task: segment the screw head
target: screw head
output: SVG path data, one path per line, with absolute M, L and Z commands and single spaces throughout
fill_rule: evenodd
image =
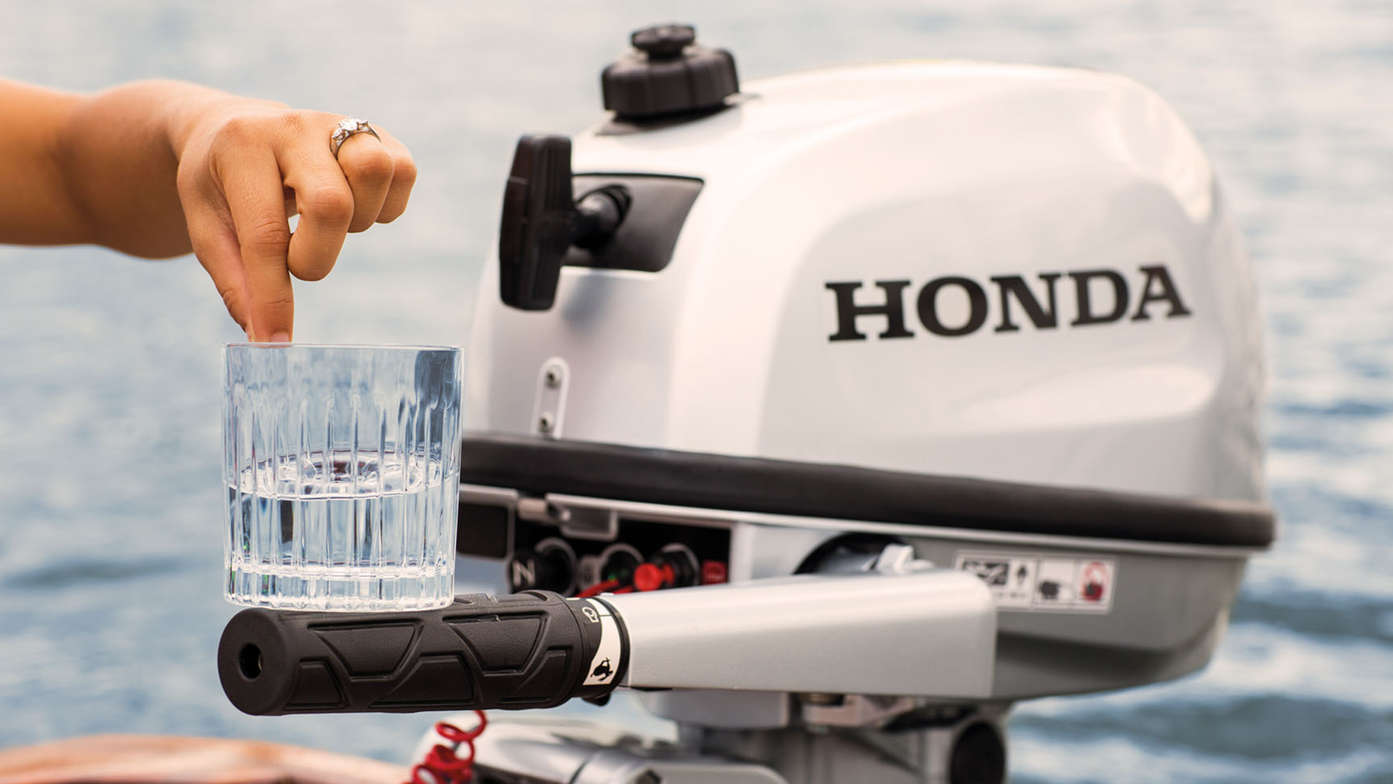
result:
M 552 431 L 554 425 L 554 421 L 552 415 L 548 413 L 540 416 L 537 425 L 539 430 L 543 433 L 548 433 Z
M 546 369 L 544 376 L 546 385 L 551 388 L 559 387 L 562 377 L 562 373 L 559 367 L 551 366 Z

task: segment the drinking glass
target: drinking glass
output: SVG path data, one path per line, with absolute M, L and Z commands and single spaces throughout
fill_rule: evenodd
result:
M 226 596 L 231 603 L 305 610 L 389 611 L 440 608 L 452 602 L 458 497 L 461 355 L 457 348 L 247 343 L 225 347 L 224 476 L 227 495 Z

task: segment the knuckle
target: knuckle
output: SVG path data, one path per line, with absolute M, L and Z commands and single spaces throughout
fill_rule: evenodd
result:
M 258 220 L 249 227 L 248 235 L 245 241 L 249 250 L 259 255 L 283 255 L 288 247 L 290 239 L 290 232 L 288 224 L 285 220 L 269 217 Z
M 281 113 L 279 120 L 284 129 L 290 133 L 297 136 L 305 132 L 308 127 L 304 112 L 296 111 L 285 111 Z
M 375 182 L 385 182 L 390 180 L 394 174 L 395 166 L 391 156 L 380 144 L 367 145 L 361 143 L 358 150 L 354 151 L 349 166 L 360 176 Z
M 232 319 L 236 323 L 244 329 L 248 328 L 248 316 L 244 294 L 240 288 L 228 284 L 216 283 L 217 291 L 224 305 L 226 311 Z
M 259 303 L 262 310 L 279 310 L 289 308 L 293 306 L 293 297 L 288 295 L 279 294 L 263 298 Z
M 219 148 L 223 148 L 241 146 L 251 142 L 256 137 L 258 123 L 255 118 L 245 115 L 234 115 L 223 121 L 214 134 L 213 139 L 214 145 Z
M 417 167 L 412 158 L 408 156 L 403 156 L 394 159 L 394 179 L 407 187 L 413 185 L 417 178 L 418 172 Z
M 348 223 L 354 211 L 354 201 L 351 193 L 346 187 L 330 186 L 322 186 L 309 191 L 301 205 L 301 212 L 314 219 L 334 224 Z
M 218 284 L 217 290 L 220 297 L 229 313 L 233 316 L 234 320 L 240 319 L 242 315 L 242 307 L 243 303 L 240 289 L 229 285 Z

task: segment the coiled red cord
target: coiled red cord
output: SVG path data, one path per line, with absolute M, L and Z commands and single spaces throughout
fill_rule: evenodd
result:
M 405 784 L 468 784 L 473 778 L 472 768 L 475 756 L 474 742 L 483 732 L 487 724 L 486 715 L 481 711 L 476 710 L 478 725 L 470 730 L 463 730 L 448 722 L 439 722 L 434 725 L 434 732 L 454 745 L 435 744 L 427 753 L 423 761 L 412 768 L 410 780 Z M 467 755 L 460 758 L 459 753 L 461 747 L 467 748 Z M 430 780 L 421 778 L 422 772 L 430 772 Z

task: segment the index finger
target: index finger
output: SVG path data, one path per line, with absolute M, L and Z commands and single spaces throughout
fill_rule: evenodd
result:
M 224 194 L 231 213 L 243 264 L 251 318 L 255 339 L 276 342 L 289 342 L 293 327 L 293 291 L 287 261 L 291 234 L 286 216 L 281 172 L 270 148 L 245 153 L 234 165 L 222 167 Z

